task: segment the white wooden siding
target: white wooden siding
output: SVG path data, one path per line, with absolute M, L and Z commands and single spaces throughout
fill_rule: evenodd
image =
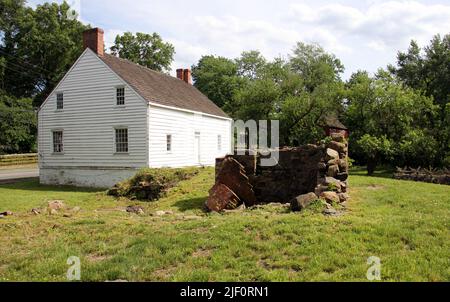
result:
M 182 167 L 200 165 L 211 166 L 215 164 L 215 159 L 231 152 L 231 121 L 198 114 L 154 106 L 149 106 L 149 157 L 150 167 L 158 168 L 161 167 Z M 199 164 L 194 154 L 195 133 L 200 131 L 200 151 L 201 159 Z M 166 137 L 168 134 L 172 135 L 172 151 L 168 152 L 166 147 Z M 222 136 L 222 150 L 218 151 L 218 135 Z
M 113 72 L 91 51 L 87 50 L 43 106 L 39 113 L 39 151 L 41 167 L 127 167 L 136 168 L 148 166 L 147 103 L 125 85 L 126 105 L 122 107 L 116 106 L 116 87 L 126 84 Z M 128 127 L 129 154 L 125 155 L 115 154 L 114 138 L 115 134 L 115 127 Z M 52 131 L 56 129 L 64 129 L 64 154 L 53 155 Z M 64 93 L 64 110 L 56 111 L 56 95 L 59 91 Z

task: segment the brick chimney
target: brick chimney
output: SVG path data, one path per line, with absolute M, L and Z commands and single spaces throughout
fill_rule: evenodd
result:
M 177 78 L 184 81 L 184 70 L 182 69 L 177 69 Z
M 104 32 L 102 29 L 98 28 L 93 28 L 95 29 L 90 29 L 83 32 L 83 45 L 84 49 L 89 48 L 93 51 L 100 56 L 104 56 Z
M 185 82 L 191 85 L 192 85 L 192 83 L 191 70 L 189 69 L 184 69 L 183 73 L 184 75 L 183 77 Z
M 192 81 L 191 70 L 189 69 L 177 69 L 177 78 L 186 82 L 187 83 L 192 85 Z

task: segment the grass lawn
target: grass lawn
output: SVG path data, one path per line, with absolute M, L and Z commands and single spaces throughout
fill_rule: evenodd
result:
M 399 181 L 382 177 L 384 173 L 368 178 L 359 170 L 351 177 L 351 200 L 346 214 L 339 217 L 326 217 L 311 210 L 300 213 L 290 213 L 286 208 L 272 205 L 242 212 L 225 214 L 205 214 L 201 209 L 214 178 L 214 170 L 209 168 L 201 170 L 200 174 L 171 190 L 166 198 L 154 203 L 142 203 L 109 197 L 103 192 L 65 187 L 40 186 L 36 181 L 0 186 L 0 211 L 13 211 L 16 215 L 0 219 L 0 281 L 66 281 L 67 257 L 78 256 L 81 260 L 81 277 L 83 281 L 101 281 L 122 279 L 132 281 L 366 281 L 367 259 L 374 256 L 381 258 L 381 276 L 383 281 L 450 281 L 450 187 L 430 184 Z M 45 207 L 48 200 L 63 200 L 70 207 L 80 206 L 81 211 L 68 218 L 43 214 L 36 216 L 30 213 L 32 208 Z M 146 214 L 141 216 L 124 212 L 125 206 L 140 204 L 146 209 Z M 151 216 L 156 210 L 172 210 L 173 214 L 161 217 Z

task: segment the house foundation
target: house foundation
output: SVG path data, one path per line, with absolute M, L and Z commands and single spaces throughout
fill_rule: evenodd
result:
M 111 187 L 117 183 L 134 176 L 138 171 L 138 169 L 130 168 L 100 168 L 90 167 L 86 168 L 74 167 L 51 167 L 45 168 L 40 167 L 40 183 L 47 185 L 67 185 L 79 187 L 100 188 L 107 188 Z

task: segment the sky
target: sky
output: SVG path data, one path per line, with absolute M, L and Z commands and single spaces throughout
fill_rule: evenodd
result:
M 156 32 L 175 46 L 176 53 L 172 67 L 172 75 L 177 68 L 188 68 L 197 62 L 204 55 L 216 55 L 232 58 L 238 57 L 243 51 L 258 50 L 268 59 L 280 56 L 287 57 L 298 41 L 309 43 L 319 43 L 327 51 L 333 53 L 342 61 L 346 68 L 343 78 L 347 79 L 352 73 L 362 69 L 374 73 L 379 68 L 395 63 L 397 52 L 407 50 L 412 38 L 422 46 L 427 45 L 434 35 L 450 33 L 450 0 L 393 0 L 389 1 L 375 0 L 347 0 L 337 1 L 315 0 L 274 0 L 270 1 L 256 0 L 86 0 L 66 0 L 79 11 L 81 21 L 105 29 L 105 45 L 111 46 L 116 35 L 127 31 L 151 33 Z M 46 2 L 41 0 L 28 0 L 28 4 L 32 6 Z

